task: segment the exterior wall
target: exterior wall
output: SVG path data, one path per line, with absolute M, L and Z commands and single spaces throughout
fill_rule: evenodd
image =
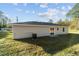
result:
M 54 31 L 55 35 L 64 34 L 68 34 L 68 27 L 66 26 L 58 26 L 57 27 L 56 26 Z M 63 33 L 63 29 L 64 27 L 64 31 Z M 59 28 L 59 30 L 56 29 Z
M 62 34 L 67 34 L 68 32 L 68 30 L 66 26 L 61 27 L 63 26 L 59 27 L 61 26 L 44 26 L 43 25 L 37 26 L 31 26 L 27 25 L 29 26 L 17 25 L 13 25 L 13 27 L 12 27 L 14 39 L 18 39 L 25 38 L 32 37 L 32 33 L 36 33 L 38 37 L 43 36 L 49 36 L 50 34 L 49 28 L 50 30 L 50 28 L 54 28 L 54 33 L 55 35 Z M 65 32 L 62 31 L 62 28 L 65 27 Z M 60 29 L 58 30 L 57 31 L 57 27 Z
M 50 35 L 49 30 L 49 28 L 47 27 L 41 27 L 37 26 L 39 27 L 35 26 L 13 26 L 13 31 L 14 39 L 18 39 L 23 38 L 32 37 L 32 33 L 37 33 L 38 38 L 39 37 L 42 36 L 46 36 Z

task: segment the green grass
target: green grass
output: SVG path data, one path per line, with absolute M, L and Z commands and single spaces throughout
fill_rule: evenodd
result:
M 54 37 L 41 37 L 36 40 L 32 40 L 31 38 L 16 40 L 12 39 L 12 33 L 8 32 L 0 32 L 0 55 L 3 56 L 41 56 L 39 55 L 44 56 L 79 56 L 79 34 L 73 34 L 61 35 Z

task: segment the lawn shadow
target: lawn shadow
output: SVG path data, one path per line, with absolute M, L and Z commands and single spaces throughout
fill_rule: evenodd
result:
M 5 32 L 1 31 L 0 34 L 0 39 L 7 37 L 8 33 L 9 32 Z
M 25 39 L 18 39 L 16 40 L 21 41 L 25 43 L 27 43 L 25 42 L 39 46 L 41 46 L 44 50 L 45 52 L 51 54 L 52 55 L 64 49 L 72 46 L 78 43 L 79 43 L 79 34 L 64 34 L 66 35 L 61 35 L 54 37 L 47 37 L 49 36 L 37 38 L 37 40 L 32 40 L 31 38 Z

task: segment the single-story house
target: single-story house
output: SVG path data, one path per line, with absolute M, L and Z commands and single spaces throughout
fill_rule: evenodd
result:
M 17 23 L 13 23 L 12 28 L 14 40 L 15 39 L 27 38 L 32 37 L 32 34 L 36 34 L 38 38 L 39 37 L 44 36 L 48 36 L 52 35 L 53 36 L 61 34 L 67 34 L 68 32 L 68 26 L 66 25 L 62 25 L 56 24 L 45 22 L 39 22 L 32 21 L 28 22 L 23 22 Z

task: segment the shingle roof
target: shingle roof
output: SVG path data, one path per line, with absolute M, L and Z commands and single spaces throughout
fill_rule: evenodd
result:
M 13 23 L 16 24 L 26 24 L 37 25 L 50 25 L 53 26 L 51 25 L 60 26 L 66 26 L 68 25 L 63 25 L 57 24 L 46 22 L 40 22 L 32 21 L 28 21 L 30 22 L 25 22 Z

